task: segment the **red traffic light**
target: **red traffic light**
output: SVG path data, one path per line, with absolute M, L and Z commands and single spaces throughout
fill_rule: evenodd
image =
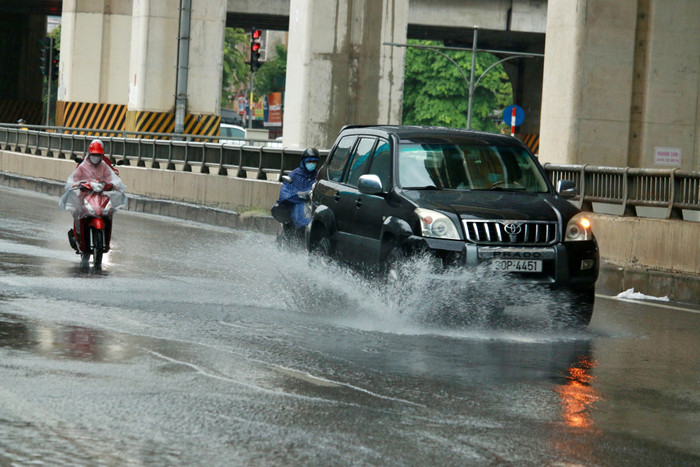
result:
M 258 52 L 260 48 L 260 44 L 258 43 L 252 43 L 251 46 L 251 50 L 254 52 Z
M 260 38 L 261 34 L 261 30 L 257 29 L 252 29 L 251 34 L 251 36 L 252 40 L 256 40 Z

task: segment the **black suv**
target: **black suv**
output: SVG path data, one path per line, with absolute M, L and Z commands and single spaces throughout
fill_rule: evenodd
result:
M 557 192 L 538 162 L 525 145 L 514 137 L 456 129 L 408 126 L 347 126 L 342 129 L 318 175 L 312 197 L 314 213 L 306 232 L 307 248 L 367 268 L 385 270 L 394 262 L 419 252 L 429 252 L 443 268 L 481 266 L 510 275 L 518 279 L 547 285 L 553 289 L 566 291 L 571 310 L 579 323 L 587 324 L 591 318 L 599 261 L 598 247 L 587 220 L 580 211 L 565 199 L 575 195 L 574 182 L 560 181 Z

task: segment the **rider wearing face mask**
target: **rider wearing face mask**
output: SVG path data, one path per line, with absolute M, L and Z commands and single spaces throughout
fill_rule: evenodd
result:
M 291 182 L 282 184 L 279 198 L 277 204 L 287 206 L 291 214 L 291 222 L 282 225 L 286 236 L 294 235 L 299 237 L 303 236 L 303 230 L 310 221 L 310 218 L 306 217 L 304 210 L 304 203 L 306 200 L 298 196 L 310 190 L 316 178 L 320 155 L 319 151 L 315 148 L 308 148 L 303 152 L 299 167 L 293 170 L 289 175 Z
M 75 183 L 86 180 L 97 180 L 109 182 L 115 185 L 115 189 L 123 191 L 123 184 L 119 178 L 113 170 L 103 159 L 105 157 L 103 143 L 99 140 L 93 140 L 88 147 L 88 155 L 68 179 L 66 185 L 66 189 L 70 189 Z

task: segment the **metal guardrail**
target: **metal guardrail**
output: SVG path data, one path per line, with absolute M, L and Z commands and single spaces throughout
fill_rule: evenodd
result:
M 200 172 L 254 179 L 279 181 L 280 177 L 298 167 L 303 150 L 278 147 L 279 142 L 264 140 L 240 140 L 240 145 L 218 142 L 218 137 L 148 133 L 127 133 L 115 131 L 99 130 L 106 152 L 118 161 L 123 160 L 124 164 L 163 169 L 190 171 L 194 168 Z M 621 215 L 635 216 L 637 207 L 662 208 L 666 218 L 683 219 L 683 210 L 700 211 L 700 172 L 683 171 L 679 169 L 655 169 L 600 167 L 585 165 L 569 165 L 543 164 L 554 185 L 561 180 L 575 181 L 578 193 L 571 201 L 582 209 L 592 211 L 592 202 L 615 206 Z M 7 124 L 0 126 L 0 144 L 3 149 L 35 155 L 69 159 L 84 155 L 95 131 L 90 129 L 32 127 Z M 329 152 L 324 149 L 321 153 L 322 163 Z
M 585 165 L 566 165 L 544 164 L 544 168 L 555 184 L 560 180 L 571 180 L 576 183 L 578 194 L 571 200 L 582 209 L 591 211 L 594 202 L 618 206 L 621 215 L 636 215 L 636 207 L 651 207 L 665 209 L 665 218 L 683 219 L 683 210 L 700 211 L 700 172 L 685 171 L 678 169 L 655 169 L 600 167 Z
M 303 150 L 280 147 L 279 141 L 267 140 L 224 138 L 216 136 L 184 135 L 153 133 L 145 133 L 99 130 L 99 139 L 105 143 L 105 152 L 117 161 L 122 161 L 124 165 L 187 171 L 195 170 L 199 172 L 253 179 L 278 181 L 283 174 L 287 174 L 299 166 Z M 67 159 L 85 156 L 89 143 L 96 138 L 95 131 L 90 129 L 9 125 L 0 125 L 0 143 L 2 149 L 34 155 Z M 329 151 L 320 151 L 322 163 Z M 234 143 L 221 143 L 220 138 Z

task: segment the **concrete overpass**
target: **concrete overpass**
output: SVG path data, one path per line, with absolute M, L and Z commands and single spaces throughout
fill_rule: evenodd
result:
M 286 103 L 285 142 L 288 146 L 315 145 L 326 148 L 343 123 L 399 123 L 403 74 L 403 52 L 380 46 L 384 41 L 403 42 L 408 37 L 440 38 L 468 45 L 472 26 L 482 27 L 482 45 L 497 44 L 540 50 L 543 31 L 547 30 L 541 100 L 538 86 L 516 84 L 516 101 L 535 113 L 541 101 L 540 136 L 542 160 L 552 162 L 700 170 L 700 139 L 698 133 L 700 83 L 699 32 L 694 23 L 700 12 L 700 3 L 694 0 L 579 0 L 574 7 L 569 2 L 540 0 L 458 1 L 399 0 L 331 2 L 321 0 L 255 1 L 233 0 L 198 0 L 193 3 L 187 102 L 187 130 L 193 133 L 214 131 L 218 127 L 220 52 L 224 24 L 245 25 L 255 20 L 257 27 L 280 28 L 287 19 L 290 47 Z M 100 121 L 83 120 L 98 125 L 106 119 L 127 129 L 149 129 L 149 125 L 171 121 L 174 105 L 179 10 L 154 0 L 101 0 L 90 2 L 64 0 L 61 5 L 64 24 L 59 114 L 63 123 L 75 116 L 101 116 Z M 36 36 L 36 19 L 24 20 L 25 67 L 2 81 L 17 89 L 16 96 L 23 100 L 36 87 L 29 45 Z M 56 8 L 56 1 L 31 0 L 2 2 L 17 10 L 29 4 L 37 8 Z M 508 70 L 518 83 L 540 82 L 534 65 L 532 70 Z M 2 9 L 7 30 L 21 14 L 9 19 Z
M 192 3 L 192 60 L 188 67 L 187 132 L 209 134 L 218 130 L 219 88 L 215 78 L 220 72 L 221 17 L 225 15 L 227 26 L 293 30 L 299 19 L 300 8 L 311 4 L 309 20 L 319 22 L 313 26 L 316 44 L 328 43 L 329 36 L 344 38 L 352 46 L 313 57 L 313 63 L 293 58 L 305 54 L 303 43 L 294 44 L 295 37 L 305 37 L 305 29 L 294 30 L 290 36 L 290 71 L 287 89 L 295 89 L 286 108 L 308 108 L 310 113 L 298 117 L 288 114 L 285 136 L 291 146 L 316 145 L 322 147 L 329 145 L 338 129 L 348 122 L 399 122 L 403 79 L 403 51 L 382 47 L 380 41 L 366 39 L 373 36 L 405 43 L 407 37 L 442 40 L 451 45 L 471 46 L 473 25 L 480 25 L 479 43 L 482 48 L 543 52 L 547 0 L 478 0 L 465 5 L 460 2 L 444 2 L 439 9 L 429 0 L 396 1 L 402 8 L 388 11 L 375 1 L 365 7 L 361 1 L 329 9 L 329 2 L 308 3 L 285 0 L 230 0 L 224 4 L 221 0 L 207 0 Z M 63 17 L 62 65 L 57 116 L 57 124 L 70 127 L 121 128 L 137 131 L 172 132 L 177 60 L 177 10 L 158 10 L 159 1 L 135 2 L 131 0 L 84 2 L 76 0 L 54 1 L 28 0 L 21 4 L 24 14 L 61 13 Z M 508 67 L 516 92 L 516 100 L 530 112 L 525 131 L 538 134 L 542 60 L 531 66 L 521 64 Z M 383 31 L 387 24 L 367 19 L 385 17 L 399 13 L 401 23 L 392 23 L 391 27 L 397 31 L 389 37 Z M 326 65 L 327 74 L 309 81 L 302 78 L 317 75 L 315 69 Z M 329 90 L 324 102 L 317 102 L 320 86 Z M 328 28 L 328 18 L 336 18 L 337 29 Z M 533 77 L 529 86 L 521 84 L 526 73 Z M 380 87 L 386 99 L 376 98 Z M 295 71 L 293 65 L 301 63 L 304 69 Z M 95 40 L 81 41 L 80 37 L 91 37 Z M 526 87 L 536 92 L 518 92 Z M 290 24 L 290 11 L 294 12 L 294 21 Z M 327 112 L 332 101 L 334 112 Z M 340 107 L 347 112 L 334 111 Z

